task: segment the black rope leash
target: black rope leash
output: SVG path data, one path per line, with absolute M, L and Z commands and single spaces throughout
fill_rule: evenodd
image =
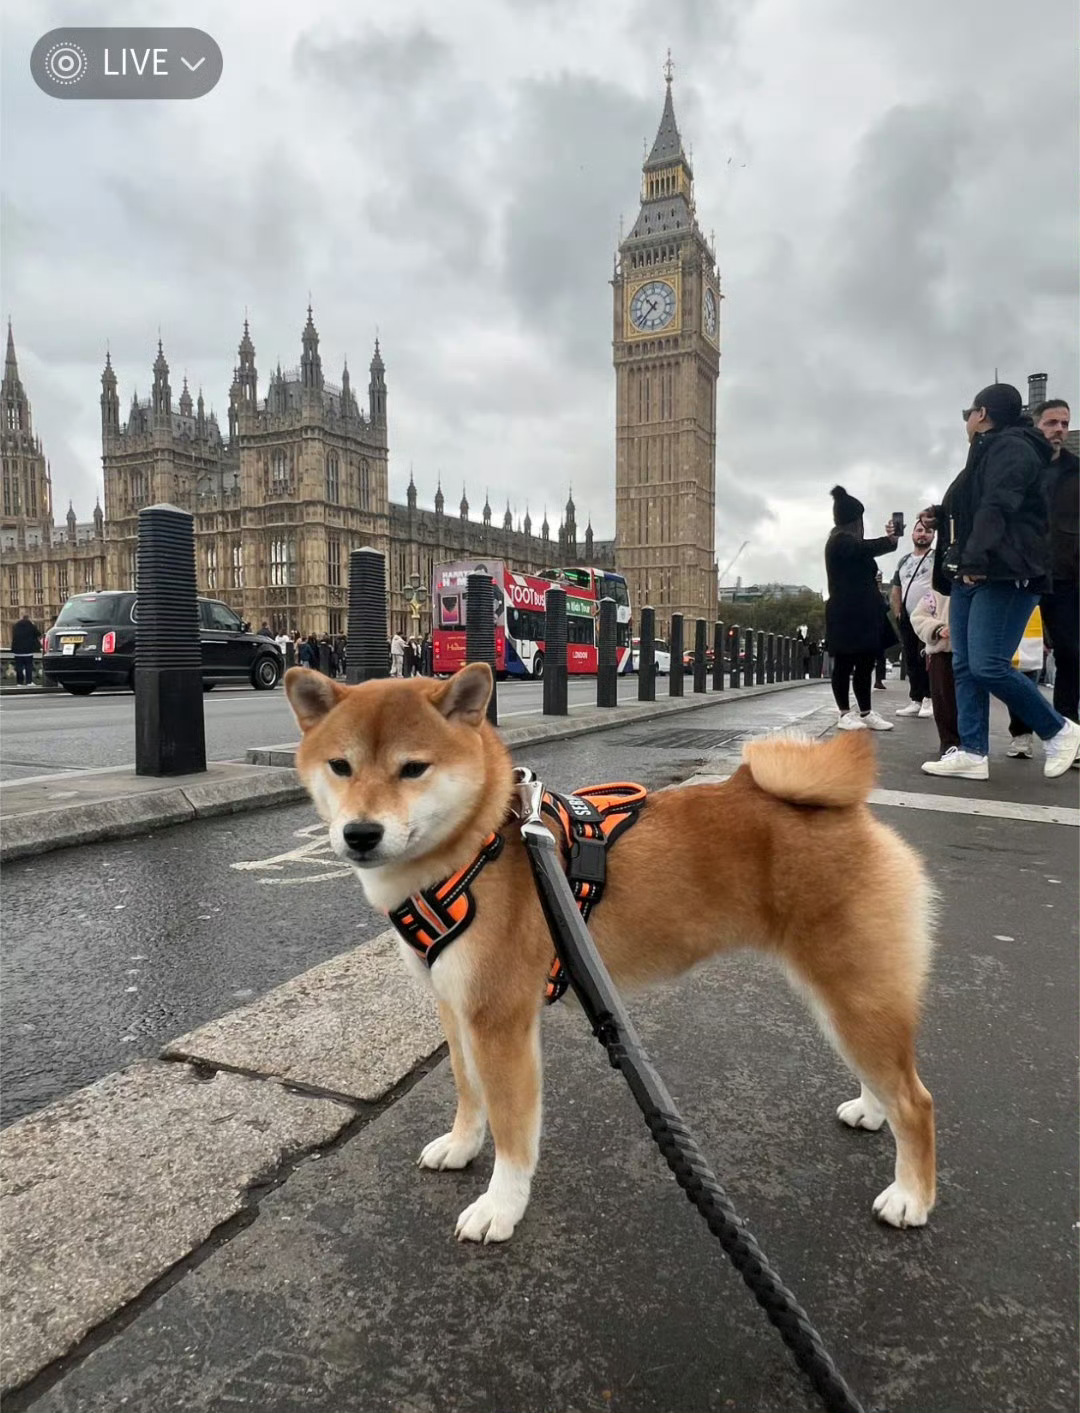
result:
M 781 1281 L 710 1168 L 637 1035 L 577 908 L 549 830 L 540 822 L 534 794 L 531 809 L 524 811 L 521 830 L 544 913 L 559 957 L 597 1037 L 607 1051 L 612 1066 L 621 1070 L 654 1138 L 677 1181 L 702 1216 L 816 1391 L 827 1413 L 863 1413 L 862 1406 L 844 1380 L 803 1308 Z M 526 802 L 539 782 L 518 779 Z

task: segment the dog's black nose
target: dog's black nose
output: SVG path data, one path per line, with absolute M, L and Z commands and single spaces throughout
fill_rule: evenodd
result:
M 377 846 L 384 834 L 383 826 L 375 822 L 362 820 L 349 822 L 343 829 L 343 837 L 348 847 L 357 854 L 366 854 Z

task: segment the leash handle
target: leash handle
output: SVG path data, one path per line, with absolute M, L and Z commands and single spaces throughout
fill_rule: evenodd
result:
M 605 1047 L 611 1064 L 623 1073 L 657 1145 L 684 1192 L 703 1217 L 817 1393 L 827 1413 L 863 1413 L 862 1406 L 844 1380 L 805 1311 L 781 1281 L 710 1168 L 639 1039 L 577 907 L 563 871 L 552 835 L 539 819 L 540 784 L 534 778 L 519 781 L 523 809 L 521 832 L 542 906 L 559 958 L 599 1040 Z

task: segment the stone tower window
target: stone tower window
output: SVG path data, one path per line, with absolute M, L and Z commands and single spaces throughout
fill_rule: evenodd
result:
M 371 492 L 370 477 L 370 468 L 369 461 L 365 458 L 361 460 L 360 471 L 360 509 L 369 509 Z
M 336 504 L 340 499 L 340 479 L 339 458 L 337 452 L 332 452 L 327 455 L 326 462 L 326 497 L 329 502 Z
M 217 573 L 218 569 L 217 548 L 215 544 L 207 545 L 206 562 L 206 577 L 208 589 L 213 590 L 217 588 Z

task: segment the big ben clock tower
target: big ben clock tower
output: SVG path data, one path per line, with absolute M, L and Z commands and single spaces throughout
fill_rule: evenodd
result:
M 614 280 L 614 362 L 616 373 L 616 553 L 618 569 L 626 576 L 635 610 L 651 603 L 661 622 L 677 611 L 689 618 L 715 618 L 717 584 L 715 554 L 715 412 L 719 357 L 719 281 L 714 253 L 696 224 L 692 167 L 683 148 L 673 109 L 671 54 L 665 66 L 666 96 L 658 133 L 644 165 L 640 209 L 632 230 L 619 246 Z

